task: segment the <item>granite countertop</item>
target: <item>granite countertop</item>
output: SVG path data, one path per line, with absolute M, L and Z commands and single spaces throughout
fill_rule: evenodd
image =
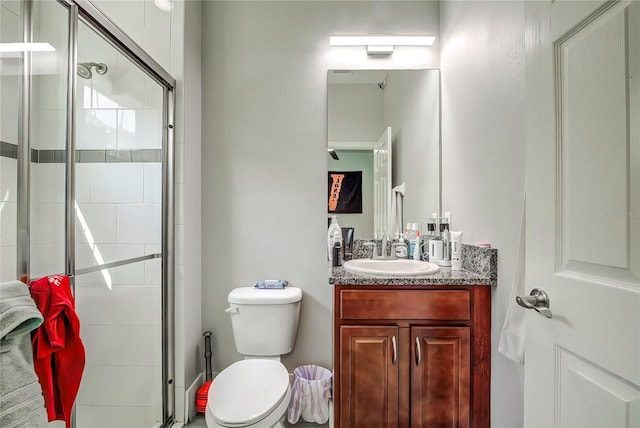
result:
M 449 267 L 441 267 L 437 273 L 415 276 L 383 277 L 354 274 L 345 271 L 344 267 L 328 267 L 328 284 L 353 285 L 376 285 L 435 286 L 451 286 L 480 285 L 493 286 L 497 285 L 497 250 L 478 247 L 462 243 L 462 271 L 454 271 Z M 370 248 L 368 255 L 358 242 L 354 246 L 354 258 L 362 258 L 371 257 Z
M 448 267 L 441 267 L 438 272 L 431 274 L 416 276 L 386 277 L 380 277 L 363 275 L 346 272 L 343 267 L 332 267 L 329 272 L 329 284 L 352 285 L 401 285 L 410 286 L 443 285 L 451 286 L 460 285 L 494 285 L 493 281 L 490 277 L 484 276 L 474 272 L 464 270 L 460 271 L 453 271 Z

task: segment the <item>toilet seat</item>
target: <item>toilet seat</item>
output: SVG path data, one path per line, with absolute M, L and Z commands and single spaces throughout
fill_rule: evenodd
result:
M 290 396 L 289 376 L 287 370 L 278 360 L 249 359 L 236 362 L 221 372 L 214 380 L 208 392 L 208 413 L 213 419 L 217 425 L 228 427 L 242 427 L 254 424 L 267 417 L 281 405 L 286 396 Z

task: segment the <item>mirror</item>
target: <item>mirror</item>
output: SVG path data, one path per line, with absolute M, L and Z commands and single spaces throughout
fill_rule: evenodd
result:
M 354 239 L 380 238 L 383 230 L 392 238 L 410 222 L 421 223 L 421 233 L 426 233 L 425 220 L 440 210 L 440 70 L 329 70 L 328 75 L 328 154 L 327 160 L 329 172 L 342 172 L 361 171 L 361 212 L 337 213 L 341 227 L 354 227 Z M 391 160 L 390 177 L 388 182 L 376 172 L 382 165 L 375 160 L 374 149 L 383 138 L 390 127 L 390 146 L 381 158 Z M 390 189 L 400 190 L 404 182 L 404 197 Z M 333 214 L 330 207 L 328 213 Z

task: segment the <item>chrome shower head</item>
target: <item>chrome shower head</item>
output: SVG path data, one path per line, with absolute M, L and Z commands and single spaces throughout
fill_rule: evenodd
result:
M 89 67 L 84 63 L 81 63 L 77 64 L 77 75 L 82 78 L 85 79 L 91 79 L 92 77 L 92 73 Z
M 82 62 L 77 65 L 77 75 L 85 79 L 91 79 L 93 76 L 92 69 L 93 67 L 98 75 L 103 75 L 107 73 L 108 69 L 107 65 L 103 63 L 87 62 Z

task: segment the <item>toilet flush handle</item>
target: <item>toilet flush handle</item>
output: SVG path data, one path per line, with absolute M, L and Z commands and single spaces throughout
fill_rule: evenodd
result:
M 230 307 L 226 309 L 225 310 L 226 313 L 235 314 L 239 312 L 238 308 L 236 307 Z

